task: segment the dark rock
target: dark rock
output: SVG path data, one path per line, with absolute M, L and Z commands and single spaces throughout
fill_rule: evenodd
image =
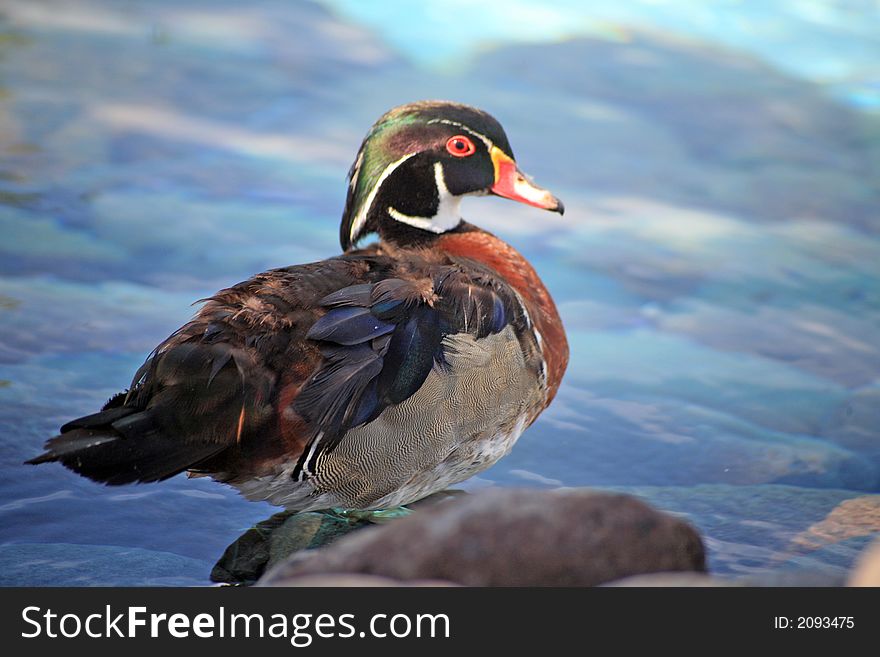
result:
M 259 578 L 269 560 L 269 540 L 272 530 L 282 525 L 292 514 L 288 512 L 283 512 L 274 515 L 250 528 L 228 547 L 213 568 L 210 577 L 212 581 L 222 583 L 247 583 L 255 581 Z
M 268 559 L 264 568 L 268 568 L 281 561 L 292 553 L 308 548 L 313 545 L 314 540 L 321 530 L 326 515 L 318 513 L 300 513 L 291 515 L 278 527 L 271 532 L 268 537 Z
M 267 570 L 296 552 L 320 548 L 355 530 L 372 525 L 393 521 L 389 518 L 367 512 L 351 514 L 345 517 L 333 513 L 315 512 L 297 513 L 290 511 L 284 511 L 258 523 L 243 534 L 227 548 L 211 572 L 212 581 L 231 584 L 252 584 Z M 423 510 L 448 501 L 466 493 L 460 490 L 445 490 L 408 505 L 409 510 Z
M 260 581 L 261 585 L 289 584 L 293 577 L 331 573 L 361 573 L 401 580 L 443 580 L 471 586 L 592 586 L 640 573 L 705 570 L 704 548 L 697 532 L 686 522 L 655 510 L 633 497 L 578 489 L 547 491 L 505 489 L 486 491 L 448 502 L 381 527 L 370 528 L 322 550 L 296 554 L 267 573 Z
M 296 513 L 287 511 L 276 514 L 252 527 L 227 548 L 211 572 L 211 581 L 235 584 L 250 584 L 256 581 L 264 571 L 298 551 L 319 548 L 354 530 L 371 524 L 365 519 L 349 519 L 326 513 Z
M 272 532 L 269 538 L 269 559 L 266 565 L 266 570 L 283 561 L 295 552 L 320 548 L 329 544 L 355 530 L 369 526 L 373 521 L 369 518 L 346 518 L 327 513 L 312 512 L 295 514 L 286 519 L 283 524 Z

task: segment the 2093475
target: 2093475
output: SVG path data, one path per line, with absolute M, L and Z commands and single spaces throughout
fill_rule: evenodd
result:
M 855 625 L 854 617 L 848 616 L 800 616 L 796 617 L 776 616 L 774 619 L 774 629 L 853 629 Z

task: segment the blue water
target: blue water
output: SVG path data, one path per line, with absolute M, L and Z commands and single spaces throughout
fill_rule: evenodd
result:
M 484 107 L 503 122 L 521 166 L 566 201 L 564 219 L 499 199 L 468 199 L 464 215 L 522 249 L 546 281 L 562 311 L 573 353 L 560 396 L 504 460 L 465 486 L 594 486 L 629 491 L 691 520 L 705 535 L 712 570 L 729 576 L 800 570 L 841 576 L 880 528 L 880 51 L 880 11 L 868 1 L 543 3 L 483 2 L 476 17 L 454 2 L 399 3 L 178 1 L 150 2 L 6 0 L 0 17 L 0 584 L 206 584 L 211 565 L 237 534 L 275 511 L 208 480 L 178 478 L 159 484 L 107 489 L 56 466 L 22 467 L 62 422 L 92 411 L 123 387 L 150 350 L 192 314 L 191 302 L 265 269 L 334 255 L 347 169 L 368 126 L 390 106 L 420 98 L 448 98 Z

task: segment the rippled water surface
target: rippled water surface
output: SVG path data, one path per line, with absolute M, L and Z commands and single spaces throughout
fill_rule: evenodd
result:
M 449 98 L 484 107 L 502 121 L 522 167 L 566 201 L 564 219 L 498 199 L 469 199 L 465 217 L 503 236 L 530 258 L 559 303 L 572 346 L 572 361 L 558 398 L 505 459 L 466 486 L 603 486 L 632 492 L 693 521 L 705 535 L 712 569 L 726 575 L 808 570 L 839 577 L 880 527 L 880 11 L 874 2 L 625 2 L 587 10 L 584 3 L 483 2 L 474 21 L 453 20 L 455 2 L 412 3 L 304 2 L 147 2 L 6 0 L 0 12 L 0 584 L 202 584 L 225 546 L 274 508 L 245 501 L 219 483 L 179 477 L 159 485 L 102 488 L 57 466 L 21 466 L 64 421 L 92 411 L 123 387 L 149 351 L 192 314 L 191 302 L 264 269 L 333 256 L 347 169 L 368 126 L 388 107 L 419 98 Z

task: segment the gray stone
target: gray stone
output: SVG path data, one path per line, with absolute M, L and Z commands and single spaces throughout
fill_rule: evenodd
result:
M 738 583 L 743 586 L 764 587 L 808 587 L 812 588 L 825 587 L 839 587 L 845 585 L 845 576 L 838 570 L 811 570 L 799 569 L 795 567 L 786 567 L 738 579 Z
M 453 582 L 438 580 L 420 580 L 402 581 L 379 576 L 358 574 L 326 574 L 322 575 L 310 575 L 299 577 L 293 577 L 289 579 L 274 579 L 264 585 L 278 587 L 284 586 L 308 588 L 315 587 L 327 587 L 331 588 L 350 587 L 440 587 L 456 586 Z
M 865 587 L 880 587 L 880 536 L 874 540 L 874 541 L 860 556 L 848 582 L 848 586 Z
M 734 576 L 747 576 L 759 582 L 771 573 L 784 570 L 819 573 L 832 579 L 843 580 L 868 539 L 858 528 L 858 522 L 867 521 L 868 515 L 858 513 L 865 506 L 850 502 L 866 496 L 853 491 L 777 485 L 733 486 L 713 484 L 708 485 L 665 487 L 615 487 L 615 491 L 634 495 L 661 509 L 681 516 L 698 528 L 709 548 L 709 567 L 712 573 Z M 851 511 L 851 530 L 846 529 L 846 510 Z
M 561 489 L 550 491 L 502 489 L 479 492 L 460 500 L 451 501 L 384 526 L 367 529 L 318 551 L 302 552 L 275 567 L 260 580 L 260 585 L 289 584 L 293 577 L 335 573 L 361 573 L 401 580 L 445 580 L 469 586 L 592 586 L 645 572 L 705 571 L 704 549 L 698 533 L 686 522 L 657 511 L 633 497 L 581 489 Z
M 608 587 L 631 587 L 635 588 L 650 587 L 723 587 L 737 586 L 742 585 L 737 580 L 729 578 L 723 578 L 701 573 L 653 573 L 628 577 L 602 585 Z
M 724 577 L 695 573 L 663 573 L 638 575 L 609 583 L 604 586 L 619 587 L 836 587 L 844 584 L 843 577 L 835 573 L 789 569 L 780 569 L 772 571 L 767 571 L 760 574 L 743 577 Z

